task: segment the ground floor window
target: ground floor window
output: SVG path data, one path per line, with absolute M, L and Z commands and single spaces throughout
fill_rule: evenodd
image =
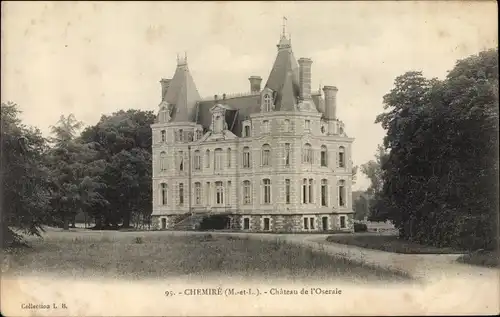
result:
M 263 221 L 264 225 L 263 228 L 264 226 L 263 230 L 265 231 L 269 231 L 270 229 L 270 218 L 264 218 Z
M 327 231 L 329 229 L 328 226 L 328 218 L 329 217 L 325 216 L 323 217 L 322 218 L 322 229 L 323 231 Z
M 250 218 L 244 218 L 243 221 L 243 229 L 245 230 L 249 230 L 250 228 Z
M 161 218 L 161 227 L 162 229 L 166 229 L 167 225 L 167 219 L 165 218 Z
M 304 217 L 303 220 L 303 229 L 306 230 L 314 230 L 315 228 L 315 217 Z
M 346 216 L 340 216 L 340 228 L 344 229 L 345 227 L 346 229 Z

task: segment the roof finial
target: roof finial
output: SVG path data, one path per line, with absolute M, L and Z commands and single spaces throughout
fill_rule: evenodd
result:
M 286 37 L 286 23 L 287 19 L 284 15 L 283 17 L 283 23 L 282 27 L 283 27 L 282 33 L 282 37 Z
M 177 57 L 177 62 L 179 65 L 180 58 L 178 53 L 176 53 Z

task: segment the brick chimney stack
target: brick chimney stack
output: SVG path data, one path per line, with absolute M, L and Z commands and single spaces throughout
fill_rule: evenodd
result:
M 171 80 L 172 79 L 168 79 L 162 78 L 160 81 L 161 85 L 162 93 L 161 91 L 162 96 L 161 100 L 164 101 L 165 101 L 166 93 L 170 84 Z
M 261 90 L 261 86 L 262 78 L 259 76 L 251 76 L 250 78 L 249 76 L 250 86 L 250 91 L 253 92 L 260 92 Z
M 324 93 L 325 105 L 325 118 L 328 122 L 328 130 L 329 134 L 337 134 L 336 127 L 337 118 L 336 115 L 336 98 L 338 90 L 336 86 L 324 86 L 323 89 Z
M 301 58 L 298 60 L 299 68 L 299 76 L 300 94 L 300 98 L 303 100 L 307 100 L 311 99 L 311 70 L 312 60 L 309 58 Z

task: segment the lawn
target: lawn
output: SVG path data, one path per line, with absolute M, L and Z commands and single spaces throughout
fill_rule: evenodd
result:
M 43 239 L 30 239 L 31 248 L 16 249 L 9 254 L 9 273 L 14 274 L 56 274 L 60 276 L 68 275 L 78 278 L 103 276 L 107 277 L 133 279 L 168 277 L 186 277 L 207 278 L 224 275 L 243 277 L 283 278 L 297 280 L 314 278 L 321 279 L 347 279 L 352 282 L 381 281 L 409 281 L 408 276 L 332 257 L 326 254 L 280 241 L 264 241 L 206 233 L 187 235 L 174 235 L 163 232 L 87 232 L 48 232 Z
M 488 267 L 500 267 L 500 250 L 494 251 L 487 251 L 481 250 L 479 251 L 473 252 L 462 256 L 457 259 L 458 263 L 463 263 L 481 266 Z
M 410 254 L 460 254 L 465 252 L 462 250 L 457 250 L 449 248 L 440 248 L 418 244 L 400 239 L 395 235 L 381 235 L 366 233 L 359 234 L 347 235 L 333 235 L 328 237 L 327 241 L 336 243 L 356 246 L 371 249 L 397 253 Z

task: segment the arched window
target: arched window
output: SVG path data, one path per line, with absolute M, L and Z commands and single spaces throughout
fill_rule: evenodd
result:
M 321 182 L 321 206 L 328 206 L 328 183 L 327 179 L 322 179 Z
M 243 150 L 243 168 L 250 168 L 251 166 L 250 155 L 250 151 L 249 147 L 244 147 Z
M 160 170 L 163 172 L 167 170 L 167 157 L 166 152 L 161 152 L 160 155 Z
M 284 121 L 284 132 L 290 132 L 290 120 L 286 119 Z
M 202 138 L 203 134 L 202 130 L 197 130 L 196 133 L 196 139 L 199 140 Z
M 231 167 L 231 157 L 232 153 L 230 148 L 228 148 L 227 151 L 227 166 L 230 167 Z
M 313 179 L 309 179 L 309 203 L 313 203 L 314 201 L 314 196 L 313 183 Z
M 270 95 L 269 94 L 265 94 L 264 97 L 264 108 L 266 112 L 267 112 L 271 111 L 272 105 L 272 99 Z
M 342 168 L 345 167 L 345 148 L 342 146 L 339 147 L 338 160 L 338 166 Z
M 216 189 L 216 204 L 220 205 L 224 203 L 224 189 L 223 182 L 219 181 L 215 183 Z
M 244 137 L 251 137 L 251 132 L 250 127 L 249 125 L 245 125 L 244 128 Z
M 183 205 L 184 203 L 184 188 L 183 183 L 181 183 L 178 185 L 179 191 L 179 205 Z
M 210 150 L 207 149 L 205 153 L 205 166 L 206 168 L 210 168 Z
M 166 132 L 167 131 L 163 130 L 161 132 L 161 142 L 166 142 Z
M 286 204 L 290 204 L 290 194 L 291 188 L 290 183 L 290 179 L 286 179 L 285 182 L 285 202 Z
M 321 146 L 321 166 L 325 166 L 324 167 L 328 166 L 327 153 L 327 149 L 325 145 Z
M 251 204 L 251 182 L 247 180 L 246 180 L 244 181 L 243 182 L 243 204 L 247 205 Z
M 271 149 L 269 145 L 268 144 L 264 144 L 262 148 L 262 166 L 270 166 L 271 164 Z
M 194 169 L 196 170 L 200 170 L 201 168 L 201 154 L 199 150 L 195 150 L 194 155 Z
M 163 205 L 167 205 L 168 199 L 167 195 L 168 197 L 167 184 L 165 183 L 161 183 L 161 204 Z
M 307 197 L 308 195 L 307 184 L 308 186 L 307 179 L 303 179 L 302 186 L 302 200 L 303 204 L 306 204 L 308 201 Z
M 266 204 L 270 204 L 271 202 L 271 183 L 270 179 L 264 179 L 263 182 L 263 203 Z
M 179 129 L 178 134 L 179 132 L 179 140 L 180 142 L 184 142 L 184 134 L 183 129 Z
M 195 204 L 197 205 L 201 205 L 201 199 L 202 195 L 201 188 L 201 183 L 197 182 L 196 182 L 194 187 L 195 199 Z
M 289 167 L 290 165 L 290 143 L 285 143 L 285 156 L 284 158 L 285 162 L 285 166 Z
M 215 162 L 214 169 L 217 170 L 222 170 L 223 168 L 223 151 L 221 148 L 217 148 L 214 152 L 214 158 Z
M 304 146 L 303 151 L 303 163 L 312 163 L 312 148 L 310 144 L 308 143 L 307 142 Z
M 179 161 L 179 169 L 180 171 L 184 171 L 184 155 L 183 151 L 179 151 L 178 157 Z
M 343 207 L 347 206 L 346 193 L 345 185 L 345 181 L 344 180 L 340 180 L 338 184 L 338 190 L 339 202 L 339 206 Z

